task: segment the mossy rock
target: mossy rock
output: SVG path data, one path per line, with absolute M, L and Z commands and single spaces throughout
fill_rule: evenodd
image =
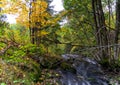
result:
M 74 67 L 71 65 L 73 64 L 68 61 L 65 61 L 61 56 L 57 56 L 45 55 L 43 58 L 43 59 L 40 63 L 43 69 L 44 68 L 51 69 L 55 69 L 60 68 L 64 70 L 70 71 L 75 73 L 76 71 Z
M 56 68 L 60 65 L 61 61 L 63 61 L 62 57 L 58 56 L 54 56 L 48 55 L 50 56 L 46 55 L 48 56 L 45 55 L 43 58 L 43 59 L 40 63 L 43 68 Z
M 62 62 L 60 65 L 60 68 L 66 71 L 70 71 L 71 72 L 76 73 L 76 71 L 74 67 L 73 68 L 72 64 L 66 62 Z

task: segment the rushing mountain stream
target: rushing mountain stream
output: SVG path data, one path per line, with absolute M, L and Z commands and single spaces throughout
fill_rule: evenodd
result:
M 61 76 L 60 79 L 61 85 L 111 85 L 107 83 L 109 82 L 108 81 L 105 76 L 101 69 L 100 65 L 95 61 L 86 57 L 84 57 L 76 55 L 68 54 L 66 54 L 62 56 L 65 60 L 71 62 L 71 64 L 72 68 L 76 71 L 62 70 L 59 71 Z

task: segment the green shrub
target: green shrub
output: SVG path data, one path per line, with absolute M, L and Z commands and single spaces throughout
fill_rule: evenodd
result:
M 32 54 L 40 54 L 41 55 L 45 53 L 45 47 L 41 44 L 38 46 L 37 46 L 33 44 L 26 44 L 28 45 L 21 46 L 20 49 L 27 53 Z

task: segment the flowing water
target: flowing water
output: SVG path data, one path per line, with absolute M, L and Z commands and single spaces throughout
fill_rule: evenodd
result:
M 73 67 L 76 71 L 77 72 L 73 72 L 68 70 L 60 70 L 61 77 L 60 80 L 62 85 L 110 85 L 106 82 L 108 82 L 103 73 L 101 69 L 99 64 L 93 60 L 86 57 L 82 57 L 78 55 L 66 54 L 64 55 L 63 56 L 63 57 L 66 61 L 72 59 L 70 60 L 74 60 L 73 61 L 72 65 Z

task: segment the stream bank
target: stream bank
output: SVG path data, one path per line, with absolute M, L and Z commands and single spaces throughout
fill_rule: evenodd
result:
M 94 60 L 90 58 L 78 55 L 70 54 L 64 54 L 66 55 L 62 55 L 62 59 L 61 57 L 47 57 L 46 60 L 42 60 L 41 62 L 43 67 L 46 68 L 48 68 L 47 64 L 48 66 L 49 64 L 50 68 L 43 72 L 46 72 L 42 75 L 46 75 L 46 76 L 50 78 L 46 79 L 46 80 L 46 82 L 48 81 L 50 82 L 51 80 L 51 84 L 49 85 L 119 85 L 119 80 L 115 79 L 113 79 L 115 78 L 108 75 L 110 74 L 105 73 L 102 69 L 100 65 L 101 64 L 99 64 Z M 45 81 L 44 82 L 45 79 L 43 79 L 44 83 Z M 52 63 L 51 61 L 52 59 Z M 57 63 L 56 61 L 57 59 Z M 51 69 L 53 70 L 50 70 Z

